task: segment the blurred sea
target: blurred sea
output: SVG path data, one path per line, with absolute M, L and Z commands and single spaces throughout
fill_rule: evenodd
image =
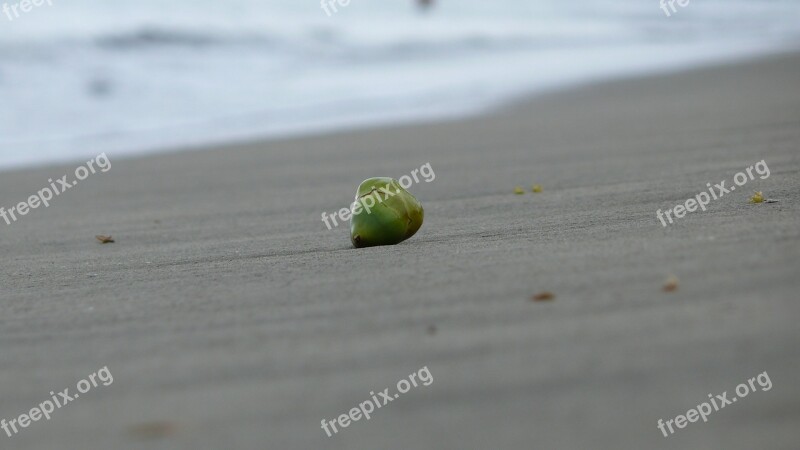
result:
M 372 124 L 464 115 L 494 107 L 520 95 L 602 79 L 675 69 L 797 47 L 800 40 L 800 2 L 795 0 L 694 0 L 667 19 L 656 0 L 439 0 L 424 13 L 410 0 L 354 1 L 329 18 L 314 0 L 55 0 L 10 21 L 0 12 L 0 168 L 87 157 L 106 151 L 110 156 L 276 135 L 296 134 Z

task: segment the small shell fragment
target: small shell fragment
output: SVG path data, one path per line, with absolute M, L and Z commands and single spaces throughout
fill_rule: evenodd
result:
M 99 235 L 95 235 L 96 239 L 102 244 L 113 243 L 116 241 L 111 237 L 113 236 Z
M 535 302 L 552 301 L 555 297 L 555 295 L 551 292 L 547 291 L 543 291 L 535 295 L 530 299 Z
M 677 277 L 673 275 L 670 275 L 666 281 L 662 289 L 664 292 L 672 292 L 678 289 L 679 281 Z

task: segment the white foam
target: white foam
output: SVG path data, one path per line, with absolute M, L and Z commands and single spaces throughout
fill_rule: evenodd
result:
M 106 150 L 111 156 L 244 138 L 292 134 L 370 124 L 472 113 L 527 93 L 600 79 L 706 63 L 764 52 L 795 44 L 800 33 L 800 4 L 795 2 L 697 1 L 667 19 L 655 1 L 627 5 L 608 0 L 559 1 L 499 0 L 443 1 L 428 14 L 420 14 L 406 1 L 380 2 L 357 0 L 330 18 L 313 2 L 230 0 L 219 2 L 192 0 L 73 0 L 40 7 L 9 23 L 0 15 L 0 168 L 92 156 Z

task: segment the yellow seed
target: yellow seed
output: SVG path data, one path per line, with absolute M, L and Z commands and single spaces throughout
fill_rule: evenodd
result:
M 753 203 L 761 203 L 765 200 L 764 199 L 762 192 L 758 191 L 754 191 L 754 195 L 750 198 L 750 202 Z
M 532 192 L 537 193 L 541 193 L 543 190 L 542 186 L 538 184 L 532 186 Z
M 522 187 L 518 186 L 514 188 L 514 193 L 518 195 L 523 195 L 525 191 L 524 190 Z

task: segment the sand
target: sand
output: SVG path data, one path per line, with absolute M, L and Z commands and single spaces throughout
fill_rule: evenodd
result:
M 0 417 L 9 421 L 48 399 L 50 391 L 75 390 L 77 382 L 106 365 L 114 378 L 9 438 L 0 433 L 0 448 L 19 449 L 547 449 L 797 449 L 800 414 L 799 290 L 800 219 L 800 55 L 787 54 L 706 69 L 597 84 L 534 98 L 470 119 L 342 132 L 130 159 L 111 157 L 111 170 L 94 175 L 12 225 L 0 224 L 0 396 Z M 319 216 L 348 206 L 360 181 L 370 176 L 402 176 L 430 161 L 437 178 L 410 187 L 426 208 L 426 222 L 415 237 L 397 246 L 354 250 L 346 226 L 328 230 Z M 707 400 L 767 371 L 773 389 L 755 392 L 666 438 L 656 426 Z M 416 388 L 329 438 L 321 428 L 321 419 L 332 420 L 425 366 L 434 382 Z M 764 159 L 771 171 L 665 228 L 655 215 L 695 195 Z M 13 206 L 77 166 L 69 165 L 0 173 L 1 206 Z M 754 189 L 779 203 L 748 204 Z M 545 290 L 555 294 L 553 301 L 531 302 L 530 297 Z M 674 293 L 661 290 L 670 274 L 680 281 Z M 116 243 L 100 245 L 95 234 L 113 235 Z M 526 195 L 513 195 L 515 185 L 526 187 Z M 529 192 L 533 183 L 542 185 L 543 193 Z

